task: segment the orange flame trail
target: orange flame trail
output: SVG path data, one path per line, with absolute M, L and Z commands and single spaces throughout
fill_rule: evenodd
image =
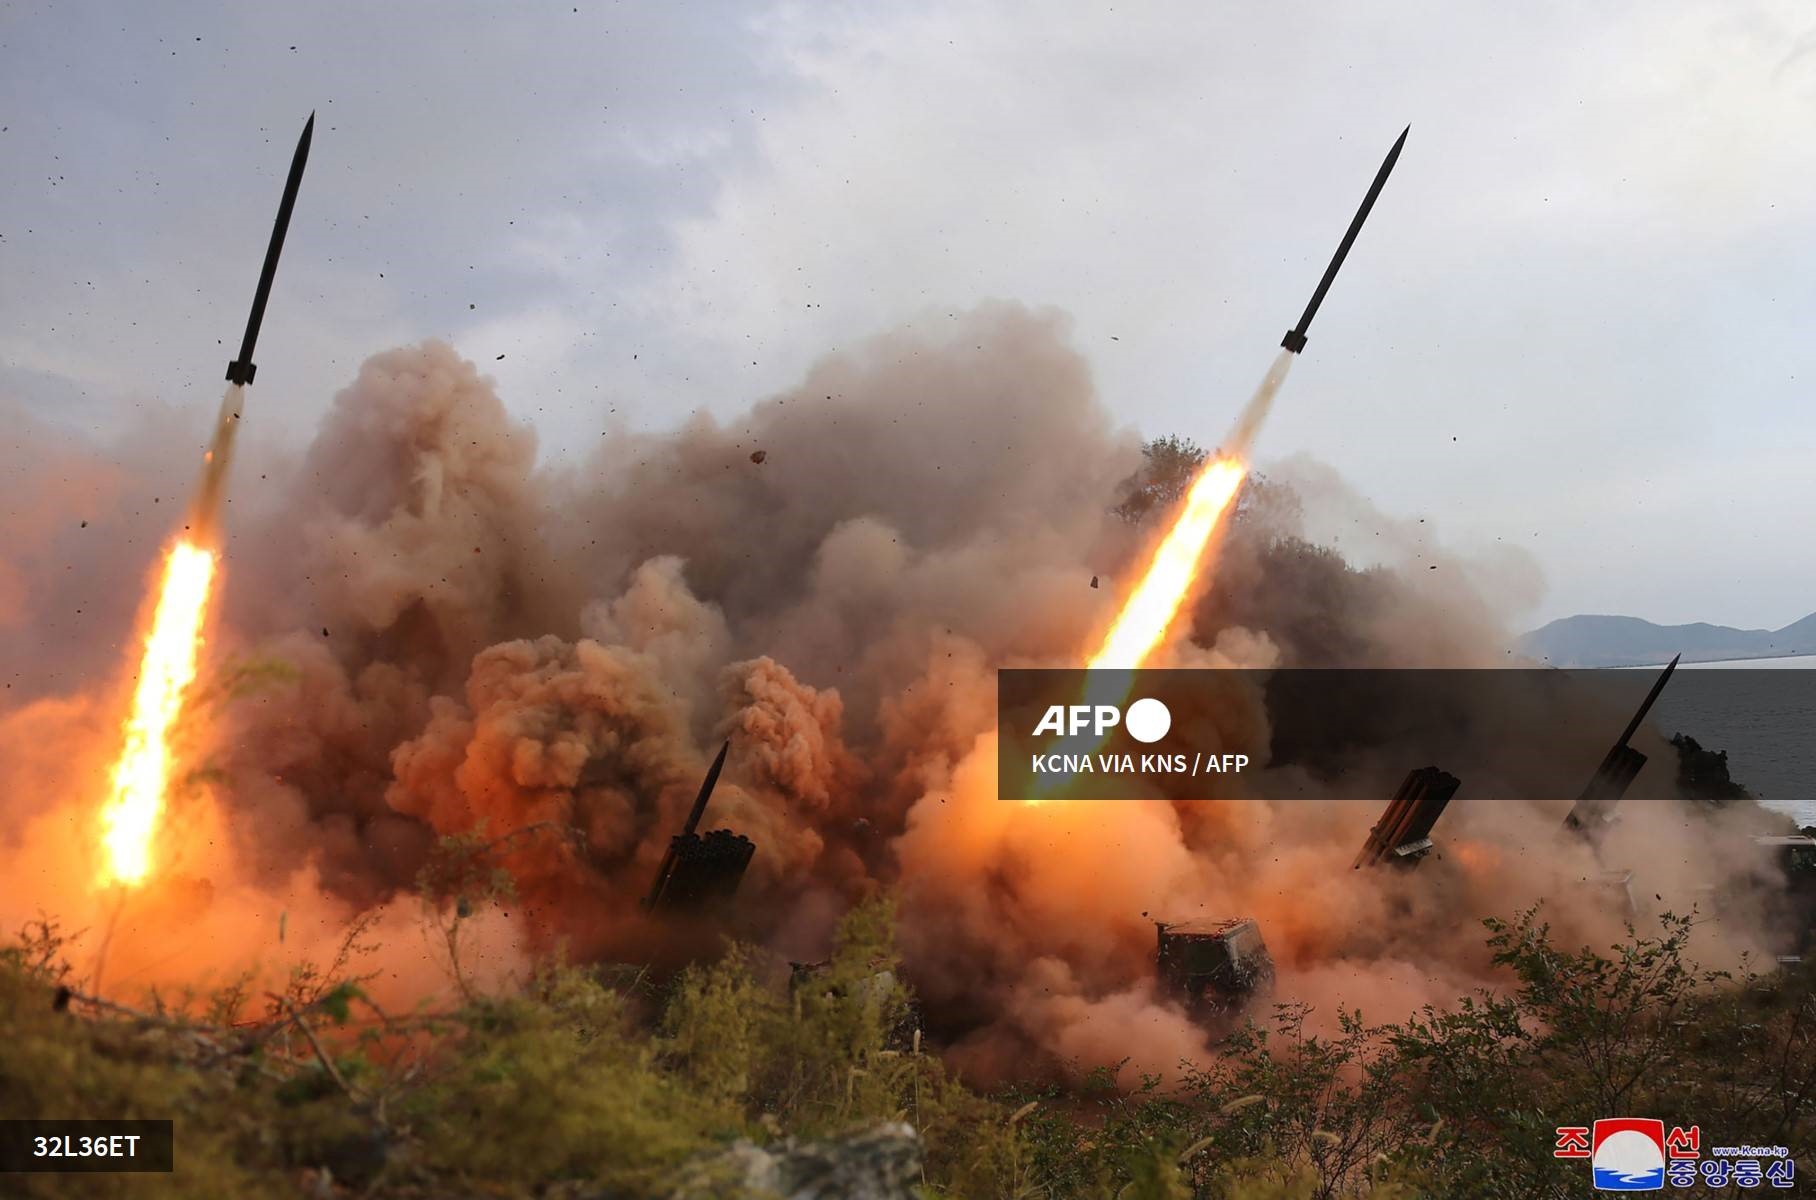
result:
M 216 567 L 216 553 L 189 541 L 179 540 L 166 555 L 154 618 L 145 644 L 130 715 L 124 726 L 124 745 L 111 776 L 111 797 L 102 811 L 104 862 L 101 880 L 133 887 L 143 882 L 151 870 L 153 837 L 164 806 L 172 763 L 169 738 L 197 669 L 203 625 Z
M 1202 571 L 1201 558 L 1248 474 L 1247 452 L 1289 370 L 1295 354 L 1283 349 L 1242 412 L 1224 449 L 1204 466 L 1194 480 L 1177 517 L 1157 547 L 1141 579 L 1122 606 L 1087 669 L 1105 674 L 1091 675 L 1083 700 L 1089 704 L 1119 705 L 1127 699 L 1134 669 L 1141 667 L 1167 635 Z M 1060 786 L 1057 777 L 1048 777 L 1037 790 Z M 1028 804 L 1043 803 L 1039 796 L 1030 798 Z
M 1283 350 L 1242 412 L 1226 448 L 1203 468 L 1193 483 L 1178 517 L 1159 545 L 1140 582 L 1128 598 L 1088 666 L 1092 669 L 1134 669 L 1140 667 L 1165 637 L 1200 572 L 1200 560 L 1211 537 L 1247 475 L 1247 450 L 1286 376 L 1294 355 Z
M 1203 549 L 1246 475 L 1246 466 L 1237 459 L 1219 458 L 1207 465 L 1193 483 L 1179 517 L 1160 544 L 1145 574 L 1119 613 L 1099 649 L 1088 664 L 1090 669 L 1131 669 L 1139 667 L 1163 638 L 1182 604 L 1195 577 Z

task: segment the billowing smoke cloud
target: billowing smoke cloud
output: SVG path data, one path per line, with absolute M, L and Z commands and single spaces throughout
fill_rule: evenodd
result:
M 535 440 L 472 365 L 438 342 L 376 355 L 338 398 L 307 451 L 241 480 L 227 519 L 227 594 L 210 642 L 212 678 L 188 726 L 191 775 L 173 811 L 170 880 L 111 917 L 108 982 L 183 980 L 327 950 L 353 913 L 375 912 L 386 979 L 399 991 L 431 987 L 434 946 L 411 936 L 415 881 L 439 836 L 475 834 L 517 878 L 518 899 L 475 920 L 476 964 L 497 975 L 558 944 L 587 957 L 649 958 L 668 938 L 637 905 L 721 738 L 733 749 L 709 817 L 758 843 L 733 928 L 789 958 L 818 958 L 840 910 L 880 888 L 898 893 L 908 972 L 956 1057 L 979 1074 L 1127 1057 L 1158 1071 L 1203 1048 L 1203 1034 L 1152 986 L 1153 917 L 1257 916 L 1281 967 L 1281 994 L 1389 1018 L 1494 978 L 1470 918 L 1549 898 L 1567 932 L 1604 940 L 1620 925 L 1589 850 L 1559 837 L 1556 808 L 1512 803 L 1453 806 L 1441 832 L 1451 852 L 1412 876 L 1346 870 L 1378 807 L 1343 801 L 1016 805 L 995 800 L 994 669 L 1007 665 L 1074 665 L 1093 643 L 1155 531 L 1110 512 L 1139 460 L 1137 438 L 1112 426 L 1058 315 L 998 304 L 956 319 L 948 337 L 889 335 L 821 362 L 800 385 L 727 424 L 696 416 L 671 433 L 611 435 L 583 467 L 539 468 Z M 1522 562 L 1446 557 L 1425 532 L 1392 527 L 1315 464 L 1291 463 L 1273 483 L 1249 489 L 1171 662 L 1181 665 L 1495 666 L 1505 661 L 1503 612 L 1531 586 Z M 92 906 L 90 813 L 110 756 L 128 619 L 117 597 L 140 595 L 145 554 L 123 568 L 99 554 L 57 561 L 70 493 L 102 515 L 119 511 L 155 453 L 111 464 L 64 449 L 65 499 L 11 515 L 0 589 L 9 670 L 33 681 L 0 717 L 1 919 Z M 1637 888 L 1686 909 L 1697 888 L 1756 870 L 1747 842 L 1690 811 L 1617 829 L 1606 857 L 1648 868 Z M 116 643 L 107 656 L 21 633 L 32 613 L 89 593 L 113 605 Z M 1215 721 L 1233 739 L 1265 732 L 1272 717 L 1259 696 L 1232 694 Z M 1382 797 L 1412 765 L 1384 745 L 1356 755 L 1352 770 Z M 1348 562 L 1321 531 L 1374 524 L 1369 566 Z M 1262 777 L 1283 795 L 1307 790 L 1304 770 L 1283 766 Z M 1607 736 L 1594 730 L 1565 752 L 1592 766 Z M 9 470 L 45 472 L 42 455 L 14 454 Z

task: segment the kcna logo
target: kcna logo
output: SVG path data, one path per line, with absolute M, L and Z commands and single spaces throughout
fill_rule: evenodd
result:
M 1126 712 L 1113 705 L 1098 704 L 1050 705 L 1034 729 L 1034 733 L 1076 737 L 1087 732 L 1101 738 L 1120 723 L 1137 742 L 1154 743 L 1167 735 L 1171 725 L 1171 711 L 1159 699 L 1143 698 L 1128 705 Z
M 1711 1147 L 1711 1156 L 1703 1159 L 1700 1126 L 1666 1128 L 1662 1120 L 1635 1118 L 1596 1119 L 1592 1127 L 1558 1127 L 1553 1157 L 1591 1160 L 1593 1188 L 1599 1192 L 1634 1192 L 1692 1188 L 1700 1182 L 1712 1188 L 1757 1188 L 1763 1183 L 1782 1190 L 1794 1187 L 1795 1163 L 1783 1147 Z

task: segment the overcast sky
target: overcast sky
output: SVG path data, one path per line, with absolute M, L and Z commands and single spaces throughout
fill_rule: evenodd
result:
M 1405 124 L 1414 127 L 1396 174 L 1328 300 L 1257 449 L 1261 462 L 1303 452 L 1329 465 L 1382 508 L 1467 551 L 1517 544 L 1537 558 L 1548 586 L 1529 623 L 1582 610 L 1777 628 L 1816 608 L 1816 10 L 1800 3 L 1692 2 L 1011 4 L 205 3 L 0 3 L 0 394 L 71 430 L 105 435 L 149 404 L 173 405 L 204 433 L 238 339 L 289 153 L 308 111 L 319 113 L 313 154 L 260 347 L 248 438 L 301 438 L 367 354 L 426 336 L 445 336 L 495 377 L 509 407 L 537 423 L 546 455 L 588 450 L 611 421 L 665 429 L 699 408 L 726 416 L 795 381 L 816 356 L 893 325 L 937 323 L 988 297 L 1066 309 L 1108 407 L 1130 427 L 1217 442 L 1294 322 L 1382 155 Z

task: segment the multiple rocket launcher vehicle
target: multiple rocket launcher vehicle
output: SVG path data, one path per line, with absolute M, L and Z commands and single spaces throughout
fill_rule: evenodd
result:
M 1157 966 L 1162 985 L 1197 1015 L 1210 1018 L 1240 1006 L 1250 996 L 1266 990 L 1273 977 L 1273 968 L 1255 920 L 1241 918 L 1206 924 L 1171 924 L 1157 921 Z M 1461 785 L 1461 780 L 1433 765 L 1411 770 L 1367 836 L 1351 867 L 1413 869 L 1436 848 L 1431 833 Z M 1563 827 L 1596 845 L 1613 820 L 1613 809 L 1648 759 L 1628 744 L 1678 666 L 1676 657 L 1665 668 L 1583 790 Z M 1606 872 L 1603 880 L 1615 901 L 1631 913 L 1630 872 Z
M 1157 962 L 1163 983 L 1201 1009 L 1227 1006 L 1235 997 L 1267 987 L 1274 973 L 1258 924 L 1248 917 L 1206 923 L 1157 923 Z M 643 907 L 653 913 L 709 913 L 734 897 L 756 848 L 748 838 L 723 828 L 700 835 L 697 830 L 731 747 L 726 741 L 709 768 L 681 833 L 673 837 Z M 1414 868 L 1434 849 L 1433 828 L 1461 786 L 1459 779 L 1433 765 L 1411 770 L 1369 833 L 1351 869 L 1382 867 Z M 1613 809 L 1648 759 L 1628 744 L 1677 668 L 1677 657 L 1664 669 L 1584 789 L 1565 821 L 1565 828 L 1595 843 L 1613 821 Z
M 756 848 L 749 838 L 722 828 L 701 835 L 696 832 L 726 760 L 731 742 L 725 741 L 706 774 L 681 834 L 672 837 L 650 892 L 642 906 L 652 913 L 688 913 L 712 909 L 729 901 L 736 892 Z

